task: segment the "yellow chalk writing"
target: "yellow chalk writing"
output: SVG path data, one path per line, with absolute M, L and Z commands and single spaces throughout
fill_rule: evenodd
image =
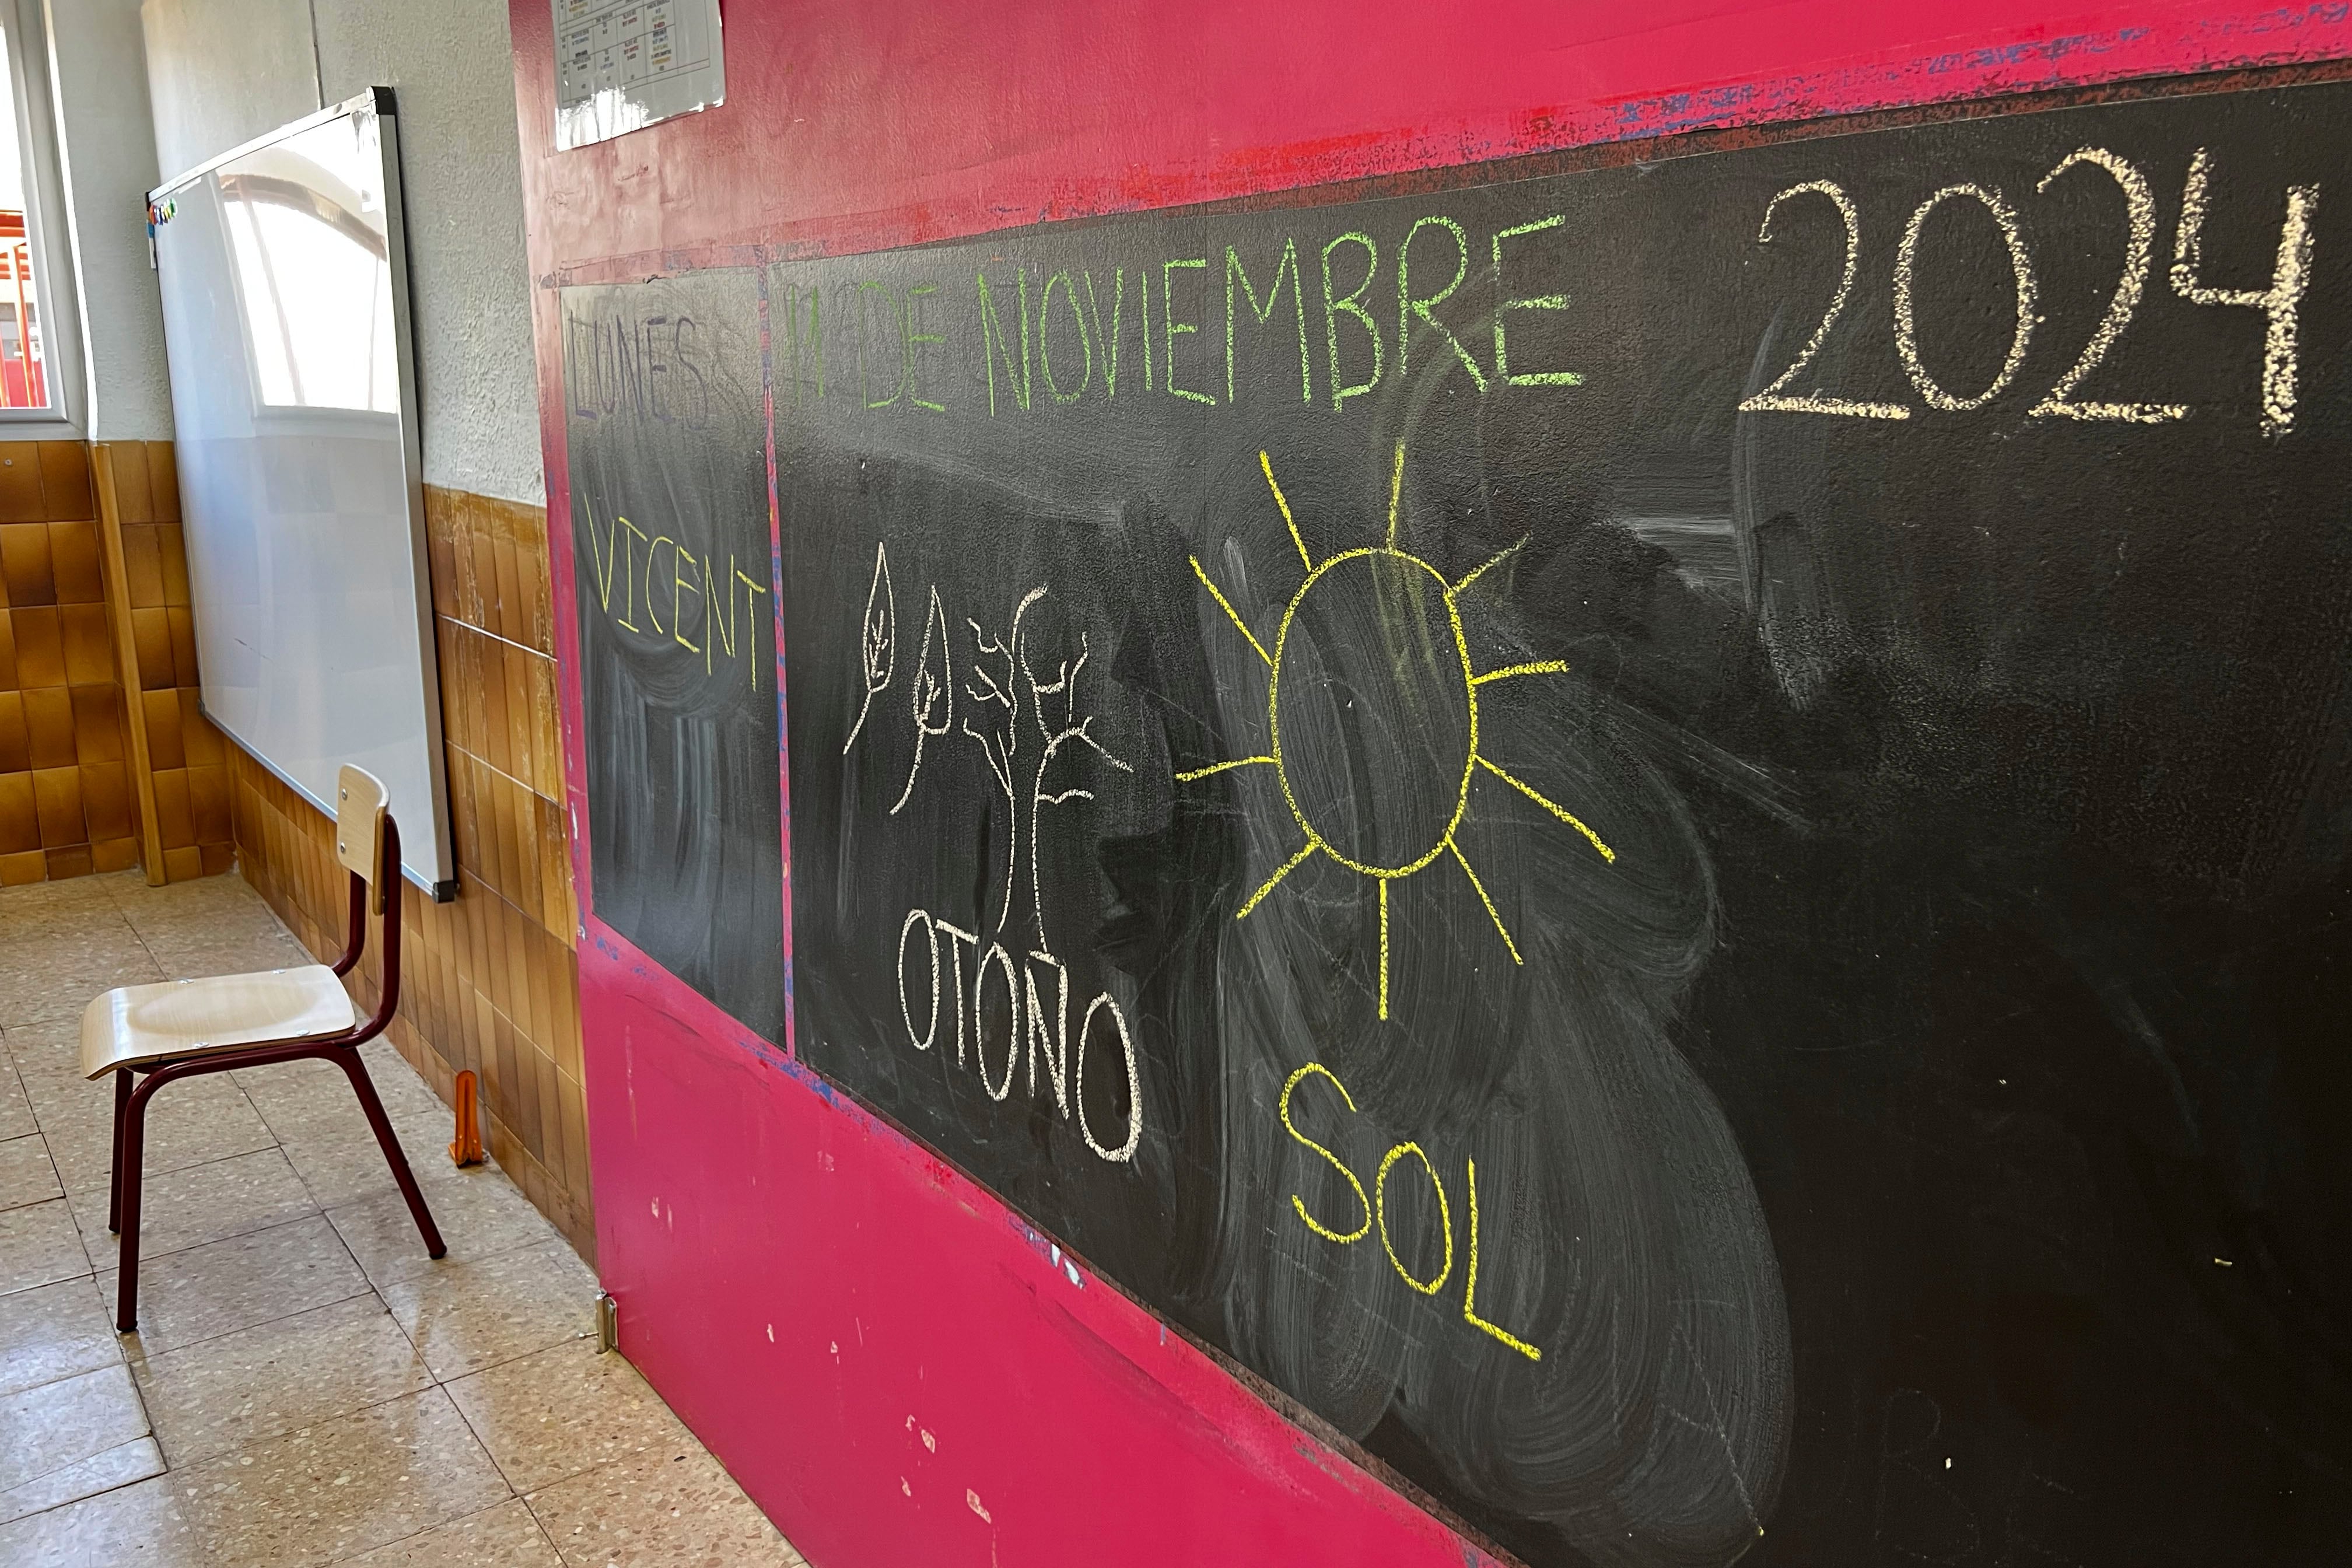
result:
M 682 596 L 688 585 L 683 576 L 684 563 L 697 560 L 691 552 L 679 546 L 676 551 L 673 567 L 673 610 L 672 631 L 673 639 L 690 652 L 701 652 L 701 647 L 685 636 L 681 608 Z M 695 585 L 698 595 L 702 587 L 698 581 Z M 698 562 L 698 576 L 701 567 Z
M 1318 1063 L 1310 1063 L 1296 1070 L 1286 1081 L 1281 1093 L 1278 1110 L 1281 1121 L 1292 1138 L 1316 1153 L 1340 1173 L 1354 1193 L 1364 1217 L 1355 1230 L 1342 1235 L 1310 1215 L 1302 1199 L 1294 1193 L 1292 1202 L 1300 1220 L 1314 1233 L 1328 1240 L 1342 1244 L 1359 1241 L 1370 1232 L 1374 1216 L 1361 1184 L 1349 1168 L 1325 1147 L 1299 1131 L 1291 1119 L 1290 1105 L 1293 1093 L 1300 1082 L 1311 1075 L 1326 1079 L 1337 1089 L 1351 1114 L 1356 1109 L 1345 1087 L 1330 1070 Z
M 1416 1142 L 1402 1142 L 1392 1147 L 1381 1161 L 1375 1181 L 1376 1209 L 1384 1248 L 1393 1267 L 1409 1286 L 1423 1295 L 1434 1295 L 1450 1275 L 1454 1256 L 1449 1209 L 1444 1186 L 1426 1154 Z M 1408 1153 L 1420 1160 L 1436 1194 L 1444 1245 L 1444 1258 L 1437 1274 L 1426 1282 L 1416 1278 L 1397 1253 L 1386 1222 L 1385 1199 L 1387 1184 L 1392 1167 Z
M 1480 1254 L 1479 1213 L 1475 1166 L 1474 1158 L 1467 1161 L 1470 1240 L 1467 1279 L 1464 1306 L 1464 1320 L 1533 1361 L 1541 1361 L 1540 1350 L 1476 1314 L 1475 1308 Z

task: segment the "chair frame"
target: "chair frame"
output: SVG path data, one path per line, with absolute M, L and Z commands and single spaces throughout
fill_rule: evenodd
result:
M 170 1082 L 223 1071 L 307 1059 L 331 1061 L 346 1074 L 432 1258 L 440 1259 L 447 1250 L 361 1057 L 359 1047 L 383 1032 L 395 1014 L 398 997 L 402 872 L 396 823 L 383 816 L 379 866 L 383 983 L 375 1013 L 343 1034 L 318 1039 L 258 1043 L 158 1064 L 116 1068 L 114 1151 L 108 1228 L 121 1236 L 117 1329 L 125 1333 L 135 1332 L 142 1154 L 146 1107 L 157 1091 Z M 367 938 L 370 880 L 351 870 L 347 944 L 331 970 L 339 978 L 350 974 L 363 955 Z M 132 1087 L 135 1074 L 145 1074 L 145 1081 Z

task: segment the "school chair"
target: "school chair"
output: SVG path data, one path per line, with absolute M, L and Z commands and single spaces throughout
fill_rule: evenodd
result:
M 147 1103 L 167 1083 L 201 1075 L 307 1059 L 331 1060 L 346 1074 L 432 1258 L 442 1258 L 446 1249 L 368 1074 L 359 1047 L 388 1026 L 398 999 L 401 882 L 399 839 L 383 784 L 365 770 L 345 765 L 340 773 L 335 832 L 337 858 L 349 873 L 349 938 L 336 963 L 123 987 L 94 999 L 83 1015 L 79 1064 L 89 1079 L 114 1075 L 115 1110 L 109 1228 L 121 1236 L 117 1329 L 135 1331 L 142 1144 Z M 372 901 L 382 926 L 382 990 L 374 1015 L 361 1023 L 341 981 L 361 962 Z

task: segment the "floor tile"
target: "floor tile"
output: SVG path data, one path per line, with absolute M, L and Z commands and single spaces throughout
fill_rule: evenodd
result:
M 0 1297 L 0 1396 L 116 1364 L 123 1358 L 94 1281 L 85 1275 Z
M 92 998 L 113 987 L 151 983 L 165 977 L 149 952 L 127 925 L 116 921 L 110 928 L 74 929 L 8 938 L 10 963 L 0 970 L 0 1029 L 78 1016 Z
M 125 1347 L 133 1358 L 173 1350 L 364 1293 L 366 1279 L 322 1215 L 141 1262 L 137 1334 Z M 98 1282 L 111 1311 L 116 1301 L 116 1269 L 100 1272 Z
M 317 961 L 262 906 L 257 916 L 249 915 L 241 920 L 212 913 L 180 917 L 167 921 L 134 922 L 137 935 L 168 978 L 196 978 L 272 970 L 310 964 Z
M 544 1246 L 504 1253 L 473 1262 L 436 1264 L 428 1273 L 381 1285 L 380 1294 L 438 1378 L 452 1379 L 593 1332 L 594 1278 L 565 1244 L 559 1240 Z
M 62 1086 L 66 1081 L 83 1082 L 79 1069 L 79 1015 L 74 1015 L 19 1025 L 0 1031 L 0 1045 L 5 1045 L 14 1063 L 27 1079 L 48 1079 Z
M 14 1568 L 230 1568 L 207 1555 L 190 1529 L 170 1480 L 160 1476 L 0 1526 L 0 1561 Z
M 355 1137 L 344 1133 L 285 1137 L 280 1147 L 317 1205 L 326 1208 L 339 1207 L 375 1194 L 397 1192 L 389 1164 L 373 1136 L 363 1131 Z M 450 1162 L 446 1151 L 450 1132 L 446 1110 L 432 1127 L 395 1121 L 394 1130 L 412 1171 L 429 1197 L 438 1184 L 489 1181 L 510 1185 L 491 1163 L 460 1169 Z
M 223 1073 L 165 1084 L 148 1102 L 142 1138 L 142 1166 L 149 1177 L 269 1148 L 276 1140 L 230 1078 Z M 111 1086 L 75 1079 L 71 1089 L 47 1088 L 31 1074 L 26 1081 L 58 1173 L 69 1192 L 102 1187 L 110 1181 L 112 1161 L 113 1113 Z
M 37 1132 L 0 1142 L 0 1211 L 50 1200 L 63 1194 L 45 1140 Z
M 92 1482 L 109 1473 L 102 1465 L 98 1472 L 74 1479 L 93 1460 L 136 1443 L 149 1434 L 148 1423 L 127 1366 L 116 1364 L 0 1397 L 0 1521 L 51 1507 L 104 1489 Z M 123 1475 L 104 1483 L 111 1486 L 142 1478 L 138 1475 Z M 146 1474 L 162 1469 L 159 1459 Z
M 447 1384 L 449 1394 L 516 1490 L 530 1492 L 609 1461 L 677 1452 L 696 1446 L 682 1425 L 633 1366 L 616 1353 L 599 1353 L 593 1341 L 583 1338 L 507 1363 Z
M 431 1385 L 433 1379 L 414 1347 L 373 1293 L 147 1358 L 133 1369 L 157 1437 L 172 1465 L 184 1467 L 237 1447 L 336 1418 Z
M 114 1088 L 111 1079 L 89 1080 L 79 1067 L 79 1029 L 78 1022 L 68 1019 L 8 1029 L 5 1040 L 41 1130 L 53 1136 L 68 1128 L 111 1131 Z M 166 1116 L 177 1104 L 193 1100 L 217 1113 L 239 1110 L 252 1116 L 251 1105 L 234 1072 L 189 1078 L 159 1089 L 149 1101 L 149 1142 L 153 1144 L 159 1117 Z
M 29 1103 L 26 1097 L 12 1058 L 5 1050 L 0 1050 L 0 1139 L 14 1139 L 37 1131 L 37 1125 Z
M 682 1447 L 670 1453 L 605 1466 L 530 1495 L 527 1500 L 569 1568 L 669 1568 L 681 1564 L 725 1564 L 727 1568 L 806 1568 L 803 1559 L 712 1458 L 697 1447 Z
M 163 1474 L 166 1468 L 158 1446 L 151 1436 L 142 1436 L 42 1474 L 15 1489 L 0 1492 L 0 1521 L 23 1518 Z
M 496 1507 L 349 1560 L 351 1568 L 562 1568 L 562 1563 L 522 1500 L 513 1499 Z
M 0 1211 L 0 1295 L 88 1273 L 91 1269 L 68 1205 L 63 1198 L 23 1208 Z
M 278 1226 L 317 1212 L 309 1193 L 280 1151 L 273 1147 L 182 1169 L 144 1174 L 141 1197 L 141 1250 L 146 1260 Z M 69 1201 L 82 1231 L 85 1248 L 96 1268 L 108 1268 L 115 1266 L 118 1239 L 107 1227 L 109 1188 L 103 1184 L 69 1194 Z
M 342 1418 L 247 1446 L 174 1473 L 196 1533 L 218 1558 L 244 1568 L 297 1568 L 339 1561 L 490 1508 L 512 1494 L 444 1392 L 435 1387 Z
M 447 1248 L 446 1263 L 467 1262 L 557 1239 L 551 1225 L 509 1182 L 440 1184 L 427 1189 L 419 1184 Z M 405 1200 L 396 1188 L 329 1211 L 329 1215 L 356 1258 L 376 1284 L 412 1277 L 443 1266 L 427 1257 Z
M 113 903 L 116 885 L 121 879 L 137 879 L 137 873 L 112 872 L 92 876 L 40 882 L 8 889 L 8 896 L 0 905 L 11 917 L 62 906 L 77 910 L 105 909 Z
M 239 1071 L 236 1076 L 268 1124 L 282 1139 L 313 1140 L 347 1134 L 372 1144 L 373 1134 L 345 1071 L 330 1062 L 312 1060 Z M 452 1114 L 392 1046 L 378 1040 L 360 1048 L 370 1079 L 396 1129 L 422 1120 L 449 1127 Z
M 103 929 L 112 922 L 125 924 L 113 902 L 110 889 L 95 878 L 79 878 L 33 884 L 8 889 L 8 898 L 0 900 L 0 941 L 19 942 L 80 930 Z
M 189 879 L 153 887 L 135 873 L 104 879 L 107 896 L 124 920 L 139 930 L 206 915 L 242 920 L 269 913 L 265 900 L 240 877 L 234 874 Z

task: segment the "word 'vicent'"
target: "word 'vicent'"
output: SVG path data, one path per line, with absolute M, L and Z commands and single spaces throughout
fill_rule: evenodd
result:
M 730 552 L 723 569 L 714 553 L 700 556 L 667 534 L 648 533 L 626 517 L 616 514 L 599 531 L 591 508 L 587 531 L 600 608 L 619 627 L 656 639 L 667 639 L 685 655 L 700 657 L 709 675 L 743 657 L 752 689 L 760 687 L 758 597 L 771 592 L 768 584 L 747 575 Z

